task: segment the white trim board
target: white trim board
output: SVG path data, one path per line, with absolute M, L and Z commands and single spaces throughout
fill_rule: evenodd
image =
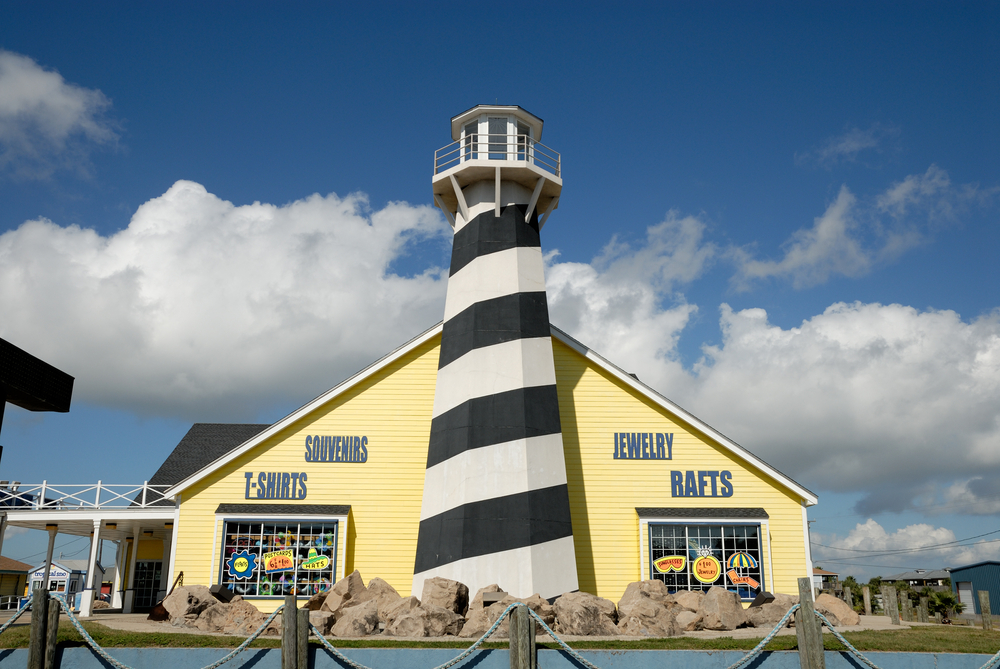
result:
M 734 457 L 747 463 L 799 496 L 805 507 L 819 503 L 817 495 L 756 456 L 699 419 L 556 327 L 551 325 L 552 337 L 569 347 L 629 387 L 648 398 L 668 413 L 702 433 L 731 453 Z M 172 497 L 241 456 L 295 422 L 388 366 L 408 353 L 441 333 L 444 323 L 439 323 L 387 355 L 275 423 L 239 446 L 176 484 L 164 493 L 164 497 Z

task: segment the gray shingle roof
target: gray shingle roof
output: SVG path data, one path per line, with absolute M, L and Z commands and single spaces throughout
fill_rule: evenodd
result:
M 265 424 L 237 424 L 197 423 L 193 425 L 149 481 L 150 485 L 174 485 L 242 444 L 271 425 Z

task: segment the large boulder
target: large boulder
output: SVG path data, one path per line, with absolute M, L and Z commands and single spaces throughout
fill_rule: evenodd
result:
M 503 592 L 499 585 L 495 584 L 491 584 L 479 589 L 469 603 L 466 613 L 467 619 L 476 611 L 484 608 L 483 597 L 484 593 L 494 593 Z
M 237 596 L 229 602 L 226 621 L 222 631 L 227 634 L 233 634 L 239 636 L 248 636 L 259 628 L 264 622 L 268 616 L 257 609 L 252 603 Z M 277 635 L 280 631 L 279 615 L 265 630 L 264 635 Z
M 193 626 L 201 631 L 210 632 L 220 632 L 225 627 L 228 617 L 228 610 L 230 605 L 226 603 L 218 602 L 202 611 L 195 620 Z
M 218 602 L 211 593 L 208 587 L 202 585 L 178 586 L 162 601 L 169 615 L 169 620 L 181 619 L 189 615 L 197 616 L 205 610 Z
M 405 637 L 439 637 L 447 635 L 458 635 L 465 621 L 463 616 L 451 610 L 442 607 L 424 603 L 420 606 L 394 616 L 393 620 L 386 626 L 384 634 L 388 636 Z
M 823 593 L 819 595 L 815 601 L 815 608 L 826 617 L 835 626 L 851 626 L 860 624 L 860 616 L 843 601 L 831 595 Z
M 713 630 L 734 630 L 747 624 L 747 618 L 738 594 L 717 586 L 711 588 L 706 594 L 702 603 L 703 628 Z
M 376 601 L 380 621 L 385 622 L 386 618 L 384 612 L 402 598 L 399 593 L 387 582 L 380 578 L 376 577 L 371 579 L 364 593 L 360 595 L 357 600 L 351 600 L 353 606 L 353 602 L 366 601 L 372 599 Z
M 701 610 L 702 604 L 705 595 L 703 591 L 679 590 L 673 594 L 674 601 L 682 608 L 692 612 L 697 612 Z
M 521 602 L 541 617 L 544 622 L 551 627 L 555 622 L 555 610 L 543 597 L 536 593 L 527 598 L 517 598 L 507 595 L 501 600 L 485 608 L 482 607 L 482 599 L 480 595 L 478 606 L 470 605 L 465 624 L 459 636 L 466 638 L 478 638 L 484 634 L 512 603 Z M 509 618 L 502 621 L 490 638 L 495 640 L 509 638 Z
M 776 593 L 774 601 L 760 606 L 748 608 L 745 612 L 749 624 L 756 628 L 773 628 L 797 602 L 797 597 Z M 790 627 L 794 622 L 794 615 L 788 621 L 785 626 Z
M 447 609 L 464 616 L 468 608 L 469 600 L 469 592 L 467 586 L 459 582 L 439 577 L 425 579 L 422 594 L 420 598 L 423 606 L 431 605 Z
M 379 610 L 379 617 L 386 622 L 387 627 L 398 617 L 408 613 L 420 606 L 420 602 L 414 595 L 409 597 L 401 598 L 395 602 L 386 606 L 384 610 Z
M 658 580 L 649 580 L 630 583 L 618 604 L 618 614 L 619 618 L 618 629 L 621 634 L 632 636 L 666 637 L 681 635 L 681 630 L 676 622 L 676 610 L 682 610 L 674 601 L 663 582 Z
M 676 625 L 683 631 L 695 631 L 703 629 L 703 618 L 702 614 L 685 609 L 680 609 L 676 614 Z
M 360 637 L 370 635 L 379 628 L 379 619 L 375 600 L 370 600 L 354 606 L 343 608 L 336 616 L 336 622 L 331 630 L 334 635 L 340 637 Z
M 335 622 L 335 614 L 329 611 L 311 610 L 309 614 L 309 622 L 325 636 L 329 634 Z
M 319 609 L 334 613 L 339 620 L 341 611 L 353 604 L 363 601 L 367 590 L 359 571 L 356 570 L 336 583 L 326 595 Z M 313 602 L 314 598 L 307 602 L 307 608 Z
M 557 623 L 555 631 L 560 634 L 575 635 L 614 636 L 620 634 L 616 625 L 616 609 L 614 603 L 610 601 L 585 592 L 565 593 L 554 601 L 554 607 Z

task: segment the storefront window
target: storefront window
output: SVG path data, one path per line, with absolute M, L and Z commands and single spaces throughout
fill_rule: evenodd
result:
M 247 597 L 281 597 L 291 594 L 307 597 L 329 589 L 334 583 L 338 522 L 323 523 L 286 521 L 224 521 L 223 555 L 220 582 L 235 593 Z
M 715 585 L 738 593 L 743 600 L 753 599 L 764 587 L 760 533 L 760 525 L 730 525 L 649 523 L 650 569 L 653 578 L 663 581 L 672 592 L 679 590 L 707 590 Z

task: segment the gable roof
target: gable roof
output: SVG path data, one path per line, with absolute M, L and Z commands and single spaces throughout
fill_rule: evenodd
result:
M 799 496 L 809 507 L 819 501 L 815 494 L 738 444 L 657 392 L 630 374 L 593 351 L 558 328 L 550 324 L 552 337 L 575 351 L 618 380 L 646 397 L 670 414 L 704 434 L 734 456 L 766 474 Z M 216 457 L 174 481 L 174 485 L 164 493 L 165 497 L 172 497 L 255 447 L 262 442 L 344 392 L 365 380 L 441 333 L 443 328 L 443 321 L 431 328 L 273 424 L 262 429 L 228 451 L 221 453 L 222 447 L 215 448 Z
M 5 556 L 0 556 L 0 572 L 6 572 L 27 573 L 32 569 L 31 565 Z
M 241 424 L 195 423 L 189 430 L 148 482 L 152 485 L 174 485 L 209 465 L 218 459 L 260 433 L 270 425 L 264 424 Z

